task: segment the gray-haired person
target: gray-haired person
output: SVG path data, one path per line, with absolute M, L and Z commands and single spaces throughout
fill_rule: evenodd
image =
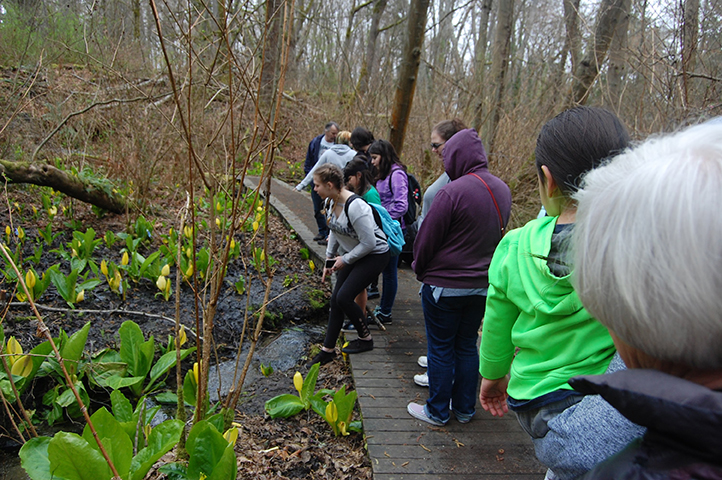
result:
M 586 474 L 584 479 L 665 479 L 669 478 L 722 479 L 722 216 L 718 213 L 722 202 L 722 124 L 713 122 L 688 128 L 681 132 L 648 140 L 586 176 L 582 190 L 577 193 L 577 219 L 573 240 L 576 290 L 586 309 L 608 328 L 628 370 L 605 375 L 574 378 L 569 383 L 583 393 L 598 393 L 630 420 L 646 427 L 648 432 Z

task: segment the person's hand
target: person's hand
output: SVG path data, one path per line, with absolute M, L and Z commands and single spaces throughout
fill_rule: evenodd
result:
M 508 412 L 507 397 L 507 388 L 509 380 L 509 376 L 505 376 L 499 379 L 493 380 L 482 378 L 480 393 L 479 397 L 482 408 L 495 416 L 501 417 Z
M 299 184 L 294 188 L 299 192 L 303 190 L 303 186 L 300 184 Z
M 324 267 L 322 277 L 322 282 L 325 281 L 325 277 L 342 268 L 346 265 L 343 261 L 342 256 L 338 256 L 333 259 L 329 258 L 325 261 L 331 260 L 335 260 L 333 266 L 329 268 L 326 267 L 324 262 Z

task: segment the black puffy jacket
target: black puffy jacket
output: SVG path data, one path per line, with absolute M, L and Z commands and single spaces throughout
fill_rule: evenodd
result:
M 622 451 L 598 465 L 581 478 L 588 480 L 592 479 L 637 480 L 647 479 L 704 480 L 722 480 L 722 392 L 711 390 L 701 385 L 654 370 L 630 369 L 606 375 L 577 377 L 568 381 L 574 389 L 586 394 L 599 394 L 620 412 L 631 421 L 648 428 L 646 435 L 632 442 Z

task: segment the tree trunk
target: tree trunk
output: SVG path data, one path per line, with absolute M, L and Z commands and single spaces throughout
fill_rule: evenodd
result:
M 0 175 L 4 175 L 9 180 L 14 183 L 27 183 L 50 187 L 78 200 L 91 204 L 113 213 L 120 214 L 126 212 L 126 204 L 124 199 L 115 195 L 104 186 L 95 184 L 89 181 L 85 181 L 47 164 L 39 164 L 24 162 L 14 162 L 6 160 L 0 160 Z
M 379 34 L 379 24 L 389 0 L 375 0 L 372 14 L 371 21 L 366 48 L 366 54 L 363 61 L 359 77 L 358 86 L 358 95 L 363 98 L 367 92 L 375 66 L 375 53 L 377 46 L 377 41 Z
M 264 109 L 272 106 L 275 92 L 282 39 L 281 32 L 282 8 L 283 0 L 266 0 L 266 28 L 264 45 L 262 69 L 260 83 L 260 102 Z
M 613 36 L 616 30 L 621 17 L 623 0 L 602 0 L 597 15 L 594 37 L 590 40 L 587 52 L 577 68 L 572 89 L 571 106 L 584 104 L 587 100 L 593 84 L 599 73 L 600 67 L 604 62 Z
M 485 93 L 485 79 L 486 61 L 488 38 L 490 13 L 492 8 L 492 0 L 482 0 L 479 22 L 479 38 L 476 47 L 474 81 L 477 86 L 477 102 L 474 111 L 474 116 L 472 122 L 473 127 L 479 132 L 483 123 L 483 112 Z
M 493 152 L 495 138 L 503 107 L 502 103 L 505 87 L 505 83 L 509 60 L 509 50 L 513 27 L 513 16 L 514 0 L 501 0 L 499 4 L 492 62 L 491 80 L 491 84 L 494 85 L 493 110 L 491 117 L 491 122 L 487 127 L 485 136 L 488 142 L 488 151 Z
M 690 89 L 692 81 L 688 74 L 695 71 L 699 24 L 699 0 L 686 0 L 684 4 L 682 34 L 682 61 L 683 87 L 683 100 L 686 109 L 690 103 Z
M 623 11 L 615 33 L 610 46 L 608 74 L 608 102 L 614 112 L 619 113 L 621 105 L 624 73 L 626 69 L 628 44 L 628 33 L 631 4 L 631 0 L 623 0 L 621 7 Z
M 566 34 L 565 43 L 565 55 L 568 51 L 571 58 L 571 71 L 576 72 L 581 54 L 581 34 L 579 28 L 579 12 L 580 0 L 563 0 L 564 12 L 564 17 Z M 563 55 L 561 68 L 563 72 L 564 70 L 567 56 Z
M 425 31 L 429 0 L 412 0 L 409 12 L 407 38 L 405 43 L 400 71 L 395 93 L 394 104 L 391 119 L 391 125 L 389 140 L 400 156 L 403 147 L 404 139 L 414 97 Z
M 139 42 L 141 39 L 141 13 L 140 0 L 132 0 L 133 24 L 133 37 L 136 42 Z

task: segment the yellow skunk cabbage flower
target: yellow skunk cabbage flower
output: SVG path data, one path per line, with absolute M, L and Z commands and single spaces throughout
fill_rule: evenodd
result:
M 347 430 L 346 422 L 342 421 L 338 424 L 340 432 L 343 436 L 345 436 L 349 435 L 349 432 Z
M 84 290 L 82 290 L 77 294 L 76 299 L 76 303 L 82 302 L 84 299 Z
M 5 232 L 5 233 L 7 237 L 10 237 L 12 231 L 9 225 L 6 225 Z
M 36 284 L 36 280 L 37 280 L 36 276 L 31 269 L 26 272 L 25 278 L 25 282 L 28 289 L 32 290 Z
M 48 213 L 51 217 L 56 215 L 57 213 L 57 208 L 56 206 L 52 206 L 48 208 Z
M 150 424 L 147 424 L 143 426 L 145 437 L 147 440 L 151 434 L 152 428 Z
M 238 428 L 234 427 L 232 427 L 226 431 L 223 435 L 224 439 L 226 439 L 229 443 L 230 444 L 235 445 L 236 442 L 238 438 Z
M 301 395 L 303 384 L 303 379 L 301 373 L 297 371 L 294 376 L 294 385 L 296 389 L 299 393 L 299 395 Z
M 218 212 L 222 211 L 222 206 L 220 201 L 218 201 L 216 205 L 216 209 Z
M 103 274 L 107 277 L 109 272 L 108 269 L 107 264 L 108 263 L 104 260 L 101 261 L 100 269 Z
M 332 401 L 327 404 L 325 415 L 326 413 L 326 418 L 329 423 L 334 424 L 338 419 L 338 410 L 336 404 Z
M 254 221 L 252 225 L 254 231 L 257 231 L 259 227 L 259 225 L 258 221 Z
M 161 270 L 161 275 L 164 276 L 169 276 L 170 272 L 170 269 L 168 264 L 167 264 L 163 266 Z
M 188 247 L 185 252 L 187 257 L 190 259 L 192 256 L 192 251 L 191 247 Z
M 236 243 L 234 239 L 231 239 L 230 246 L 231 249 L 235 249 Z
M 17 228 L 18 233 L 18 237 L 20 241 L 23 241 L 25 237 L 25 233 L 21 226 Z
M 8 354 L 12 354 L 7 358 L 11 367 L 15 362 L 19 360 L 23 352 L 22 348 L 19 342 L 15 338 L 13 335 L 8 340 L 6 349 Z
M 121 260 L 121 264 L 125 266 L 127 266 L 129 262 L 129 256 L 127 251 L 125 252 L 124 252 Z
M 196 384 L 198 384 L 199 378 L 199 363 L 197 362 L 196 361 L 193 365 L 193 376 L 195 380 Z
M 156 282 L 156 285 L 161 292 L 165 292 L 167 282 L 166 277 L 161 275 L 162 276 L 159 276 Z
M 28 355 L 22 355 L 19 359 L 15 361 L 11 369 L 11 374 L 16 376 L 27 377 L 32 371 L 33 367 L 33 363 L 32 358 Z
M 221 226 L 221 222 L 220 218 L 216 217 L 215 220 L 216 226 L 219 227 Z
M 183 346 L 187 341 L 187 335 L 185 331 L 185 326 L 181 325 L 178 336 L 180 345 Z
M 315 271 L 315 265 L 313 261 L 311 259 L 309 262 L 309 266 L 312 273 Z
M 186 226 L 184 228 L 184 236 L 185 234 L 186 238 L 191 239 L 193 234 L 193 230 L 192 227 Z
M 191 263 L 188 267 L 188 268 L 185 273 L 185 276 L 189 278 L 190 277 L 192 276 L 194 271 L 193 266 Z
M 257 209 L 258 212 L 262 212 L 263 210 L 262 206 L 258 206 Z

